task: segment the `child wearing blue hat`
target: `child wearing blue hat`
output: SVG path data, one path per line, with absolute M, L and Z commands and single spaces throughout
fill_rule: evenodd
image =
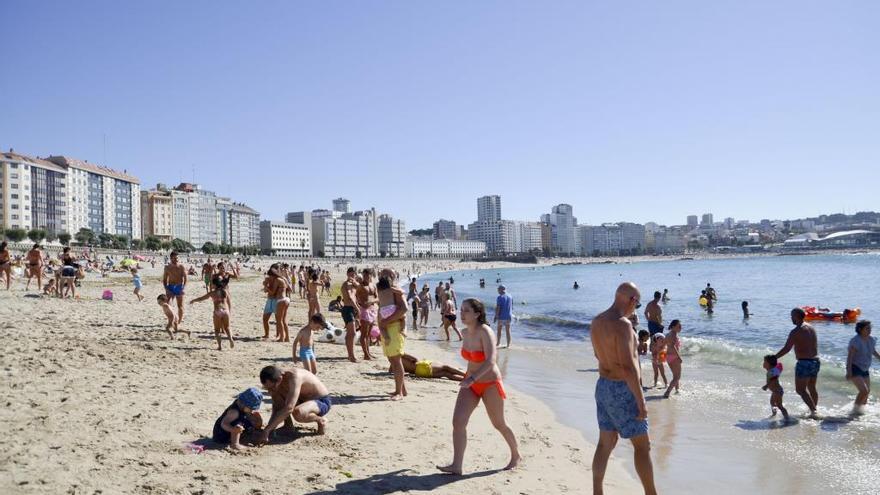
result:
M 212 438 L 214 442 L 224 444 L 228 443 L 231 449 L 237 450 L 246 448 L 240 443 L 241 433 L 262 429 L 263 423 L 262 418 L 258 411 L 263 400 L 263 394 L 259 389 L 252 387 L 238 395 L 237 399 L 230 405 L 216 421 L 214 425 Z

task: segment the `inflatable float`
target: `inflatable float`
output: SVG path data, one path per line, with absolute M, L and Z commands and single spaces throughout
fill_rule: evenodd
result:
M 805 306 L 801 308 L 806 312 L 805 320 L 810 321 L 827 321 L 847 323 L 855 323 L 858 319 L 861 313 L 860 308 L 846 309 L 840 312 L 832 312 L 826 308 L 818 308 L 810 306 Z
M 708 304 L 708 299 L 705 297 L 700 297 L 699 300 L 699 305 L 703 307 L 706 307 Z

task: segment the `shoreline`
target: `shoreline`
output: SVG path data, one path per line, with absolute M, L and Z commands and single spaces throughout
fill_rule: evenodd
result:
M 299 426 L 297 436 L 272 445 L 239 453 L 210 448 L 198 455 L 187 453 L 184 445 L 209 436 L 213 422 L 238 391 L 257 385 L 259 368 L 272 363 L 291 367 L 290 345 L 262 341 L 259 315 L 262 309 L 261 276 L 250 272 L 230 286 L 233 299 L 232 330 L 238 334 L 236 348 L 215 352 L 208 303 L 187 306 L 183 328 L 194 331 L 191 338 L 166 339 L 162 315 L 154 300 L 158 287 L 157 270 L 143 270 L 145 302 L 135 302 L 127 276 L 85 279 L 79 301 L 24 297 L 20 280 L 11 294 L 0 290 L 0 329 L 8 350 L 2 358 L 8 402 L 2 416 L 12 428 L 15 441 L 0 457 L 0 488 L 7 493 L 110 491 L 132 493 L 169 493 L 209 491 L 240 493 L 387 493 L 394 491 L 453 493 L 503 493 L 514 488 L 523 493 L 563 492 L 580 493 L 591 484 L 590 463 L 593 446 L 569 427 L 561 424 L 547 405 L 511 386 L 506 411 L 510 425 L 516 431 L 524 461 L 521 467 L 509 472 L 495 472 L 507 462 L 503 440 L 492 428 L 484 411 L 475 411 L 470 424 L 465 476 L 456 477 L 438 473 L 433 465 L 447 462 L 452 455 L 451 422 L 457 384 L 444 380 L 407 379 L 410 396 L 400 403 L 389 402 L 384 394 L 394 387 L 385 359 L 348 364 L 343 345 L 317 343 L 319 377 L 329 386 L 334 403 L 325 437 L 314 436 L 312 425 Z M 605 481 L 608 493 L 631 493 L 639 486 L 613 458 Z M 407 351 L 418 356 L 456 363 L 432 342 L 413 338 L 407 342 Z M 305 302 L 295 297 L 289 318 L 292 331 L 305 323 Z M 99 300 L 102 289 L 110 287 L 115 293 L 113 302 Z M 194 279 L 187 300 L 202 293 Z M 337 313 L 328 313 L 334 324 L 342 324 Z

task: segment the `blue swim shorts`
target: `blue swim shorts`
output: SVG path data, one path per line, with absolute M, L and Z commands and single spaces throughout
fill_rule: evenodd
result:
M 852 363 L 851 368 L 851 372 L 852 376 L 855 376 L 867 378 L 871 376 L 870 375 L 869 371 L 863 369 Z
M 639 413 L 635 398 L 627 385 L 625 381 L 611 380 L 600 377 L 596 385 L 595 396 L 599 429 L 603 431 L 615 431 L 623 438 L 628 439 L 648 433 L 648 424 L 647 419 L 640 420 L 636 419 Z
M 322 417 L 326 415 L 329 410 L 331 409 L 332 403 L 331 399 L 329 395 L 314 399 L 319 409 L 318 415 Z
M 168 297 L 178 297 L 184 295 L 184 286 L 181 284 L 171 284 L 165 286 Z
M 299 350 L 299 358 L 303 361 L 308 361 L 312 359 L 316 359 L 316 355 L 311 347 L 301 347 Z
M 651 336 L 652 336 L 658 333 L 662 333 L 664 329 L 663 325 L 661 325 L 655 322 L 649 320 L 648 323 L 648 329 Z
M 276 299 L 270 298 L 268 298 L 265 304 L 263 313 L 266 314 L 274 314 L 276 311 L 276 306 L 277 304 Z
M 799 359 L 796 364 L 795 373 L 796 378 L 813 378 L 817 377 L 820 369 L 820 362 L 818 358 L 812 359 Z

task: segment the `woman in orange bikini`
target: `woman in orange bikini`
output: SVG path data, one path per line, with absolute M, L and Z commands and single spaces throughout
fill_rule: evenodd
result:
M 462 344 L 461 354 L 468 362 L 466 377 L 460 384 L 453 417 L 453 441 L 454 455 L 452 464 L 445 466 L 437 466 L 441 471 L 458 475 L 462 474 L 462 467 L 467 440 L 467 426 L 470 416 L 481 400 L 493 425 L 501 434 L 510 448 L 510 460 L 505 469 L 514 469 L 521 459 L 518 450 L 516 438 L 504 419 L 504 400 L 506 396 L 503 386 L 500 371 L 496 363 L 496 345 L 494 331 L 487 325 L 485 305 L 477 299 L 466 299 L 459 310 L 465 327 Z

